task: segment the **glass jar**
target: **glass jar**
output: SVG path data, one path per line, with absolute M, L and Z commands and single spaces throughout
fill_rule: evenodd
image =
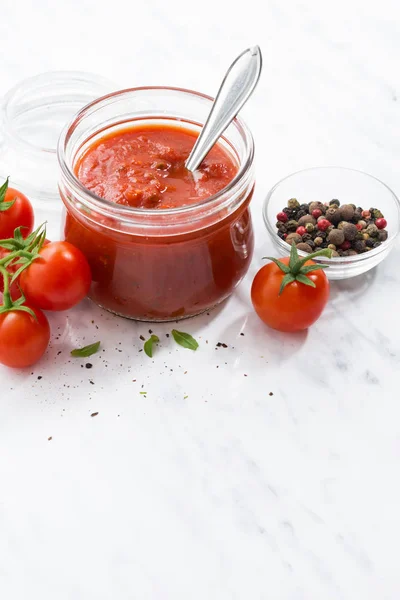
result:
M 11 186 L 18 189 L 28 196 L 34 206 L 37 224 L 46 220 L 50 238 L 57 238 L 59 234 L 59 225 L 62 209 L 58 191 L 57 144 L 61 132 L 65 125 L 83 106 L 116 88 L 115 84 L 95 74 L 72 71 L 59 71 L 43 73 L 23 80 L 6 93 L 1 102 L 0 111 L 0 184 L 9 176 Z
M 254 146 L 250 132 L 241 120 L 237 119 L 228 127 L 221 142 L 239 165 L 237 175 L 222 191 L 196 204 L 172 209 L 154 210 L 119 205 L 100 198 L 85 188 L 75 175 L 74 168 L 83 152 L 101 137 L 137 124 L 171 123 L 198 132 L 210 110 L 212 98 L 186 89 L 152 87 L 123 90 L 98 99 L 81 110 L 63 132 L 59 140 L 58 153 L 61 174 L 59 188 L 66 210 L 64 230 L 65 238 L 83 251 L 90 263 L 93 279 L 90 296 L 98 305 L 121 316 L 144 321 L 170 321 L 193 316 L 209 309 L 228 297 L 247 272 L 253 252 L 253 232 L 249 206 L 254 186 L 254 172 L 253 168 Z

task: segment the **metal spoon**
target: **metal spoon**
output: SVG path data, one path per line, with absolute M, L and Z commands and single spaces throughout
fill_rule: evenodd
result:
M 237 57 L 228 70 L 222 82 L 207 119 L 185 164 L 186 168 L 191 171 L 195 171 L 219 138 L 232 121 L 249 98 L 257 85 L 262 70 L 262 58 L 259 46 L 255 46 L 246 50 Z

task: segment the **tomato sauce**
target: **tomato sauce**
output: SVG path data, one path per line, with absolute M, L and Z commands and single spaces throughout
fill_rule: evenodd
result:
M 163 221 L 166 235 L 153 235 L 150 227 L 147 235 L 126 232 L 108 228 L 102 220 L 87 219 L 84 212 L 79 212 L 63 198 L 67 208 L 65 231 L 66 239 L 81 249 L 88 258 L 92 271 L 93 281 L 90 296 L 97 304 L 120 315 L 136 319 L 154 321 L 172 320 L 198 314 L 212 307 L 230 295 L 249 267 L 253 249 L 253 234 L 249 205 L 252 192 L 250 187 L 246 197 L 232 210 L 225 209 L 213 219 L 206 217 L 201 226 L 174 228 L 172 235 L 167 225 L 176 219 L 172 215 Z M 154 209 L 161 216 L 163 209 L 183 207 L 203 201 L 226 186 L 237 173 L 238 166 L 232 156 L 219 143 L 214 147 L 201 166 L 199 174 L 195 179 L 183 166 L 195 141 L 195 135 L 191 131 L 173 126 L 133 127 L 104 137 L 88 147 L 75 166 L 75 173 L 84 186 L 99 196 L 118 204 L 140 208 Z
M 80 159 L 76 168 L 77 177 L 86 187 L 97 195 L 112 202 L 137 208 L 167 209 L 190 205 L 206 199 L 222 189 L 233 179 L 237 171 L 237 165 L 220 144 L 214 146 L 196 172 L 195 176 L 185 168 L 185 162 L 196 140 L 196 135 L 186 129 L 175 127 L 165 127 L 153 125 L 126 130 L 104 137 L 88 149 Z

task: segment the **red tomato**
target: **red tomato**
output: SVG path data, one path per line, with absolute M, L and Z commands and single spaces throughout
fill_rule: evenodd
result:
M 285 274 L 275 263 L 271 262 L 260 269 L 256 275 L 252 284 L 251 297 L 253 305 L 259 317 L 272 328 L 280 331 L 291 332 L 302 330 L 312 325 L 320 316 L 329 298 L 329 283 L 323 269 L 308 273 L 307 277 L 313 281 L 316 287 L 311 287 L 298 281 L 294 281 L 288 284 L 279 296 L 280 287 Z M 281 259 L 285 265 L 289 265 L 289 256 Z M 310 260 L 305 263 L 305 266 L 314 265 L 314 261 Z
M 91 281 L 91 274 L 89 265 L 83 253 L 77 248 L 68 242 L 51 242 L 42 247 L 39 253 L 40 258 L 36 259 L 30 266 L 21 273 L 20 280 L 20 286 L 26 298 L 27 302 L 43 310 L 53 310 L 57 311 L 70 309 L 81 301 L 88 293 Z
M 50 328 L 46 317 L 41 311 L 35 308 L 31 307 L 36 316 L 37 321 L 29 313 L 19 310 L 14 310 L 4 313 L 0 313 L 0 363 L 10 367 L 18 368 L 30 366 L 39 360 L 44 353 L 48 345 L 50 337 Z
M 24 238 L 28 236 L 33 230 L 34 220 L 34 215 L 32 205 L 26 196 L 17 190 L 12 188 L 8 188 L 4 197 L 3 202 L 10 202 L 15 199 L 14 204 L 5 210 L 0 210 L 0 239 L 4 239 L 13 237 L 14 231 L 17 227 L 21 227 L 21 233 Z

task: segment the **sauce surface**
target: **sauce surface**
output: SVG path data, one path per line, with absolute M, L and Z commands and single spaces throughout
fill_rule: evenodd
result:
M 189 130 L 170 125 L 155 124 L 131 128 L 116 132 L 103 137 L 88 148 L 80 158 L 75 168 L 76 175 L 83 185 L 98 196 L 118 204 L 139 208 L 165 209 L 185 206 L 197 203 L 211 196 L 228 185 L 237 173 L 238 168 L 232 156 L 220 144 L 216 144 L 209 153 L 194 176 L 185 168 L 184 164 L 198 136 Z

